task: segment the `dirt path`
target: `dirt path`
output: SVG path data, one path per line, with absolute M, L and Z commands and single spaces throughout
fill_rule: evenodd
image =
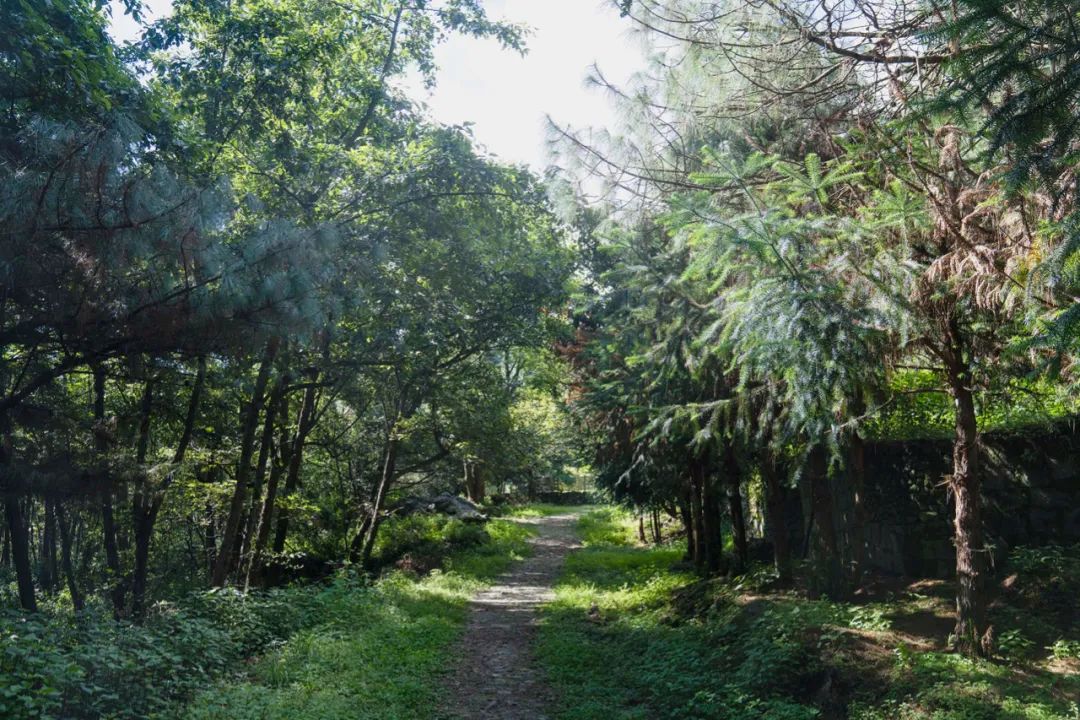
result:
M 447 690 L 448 701 L 444 717 L 466 720 L 548 720 L 551 692 L 534 660 L 532 650 L 536 633 L 537 607 L 554 599 L 553 587 L 566 555 L 578 545 L 575 529 L 577 515 L 566 515 L 518 520 L 536 527 L 538 534 L 532 541 L 534 555 L 516 565 L 490 588 L 475 597 L 465 635 L 455 656 L 456 666 L 448 679 Z

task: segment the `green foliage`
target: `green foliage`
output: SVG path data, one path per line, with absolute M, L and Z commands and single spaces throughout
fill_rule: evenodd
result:
M 0 708 L 9 718 L 143 718 L 165 713 L 246 657 L 302 628 L 318 622 L 331 592 L 313 587 L 249 594 L 227 591 L 196 594 L 180 605 L 159 604 L 145 624 L 117 623 L 101 606 L 73 618 L 65 612 L 24 616 L 8 613 L 2 617 L 3 640 L 0 673 Z M 356 582 L 343 577 L 334 584 L 351 590 L 360 587 Z
M 387 720 L 434 717 L 440 696 L 440 676 L 452 661 L 451 653 L 466 621 L 468 600 L 526 550 L 527 530 L 513 523 L 494 520 L 488 527 L 488 540 L 467 550 L 459 550 L 446 561 L 446 569 L 421 578 L 393 572 L 375 584 L 362 587 L 331 586 L 315 623 L 254 663 L 241 682 L 222 683 L 201 692 L 182 716 L 191 720 L 310 718 L 314 720 L 356 718 Z M 426 533 L 439 535 L 444 532 L 428 524 Z M 425 531 L 416 524 L 408 533 L 423 535 Z
M 742 579 L 704 581 L 676 569 L 680 553 L 669 548 L 639 549 L 626 542 L 627 517 L 604 508 L 583 517 L 584 525 L 598 541 L 569 556 L 554 603 L 544 610 L 539 653 L 549 675 L 565 699 L 558 718 L 692 718 L 729 720 L 838 717 L 850 720 L 1074 720 L 1078 713 L 1068 699 L 1080 689 L 1074 677 L 1048 673 L 1029 664 L 1032 647 L 1022 631 L 1004 633 L 1004 643 L 1024 664 L 973 660 L 908 645 L 906 635 L 895 631 L 906 613 L 925 614 L 927 598 L 897 599 L 866 604 L 813 601 L 793 595 L 746 587 Z M 1046 579 L 1069 561 L 1053 550 L 1019 552 L 1017 563 Z M 1063 640 L 1055 645 L 1066 658 L 1073 645 Z
M 353 717 L 345 709 L 351 693 L 381 692 L 383 702 L 370 704 L 366 717 L 401 718 L 434 706 L 434 677 L 463 622 L 466 602 L 477 590 L 527 551 L 528 530 L 512 523 L 494 520 L 486 532 L 454 522 L 415 523 L 392 534 L 387 548 L 407 537 L 442 546 L 455 537 L 445 570 L 420 579 L 395 573 L 376 583 L 345 573 L 325 586 L 314 585 L 248 593 L 227 589 L 193 594 L 180 603 L 159 603 L 142 625 L 114 621 L 101 606 L 74 617 L 62 609 L 28 616 L 8 611 L 0 619 L 0 711 L 6 719 L 181 717 L 184 703 L 200 694 L 187 717 L 232 717 L 222 713 L 245 712 L 237 717 L 295 717 L 296 707 L 322 707 L 323 717 Z M 270 648 L 270 654 L 253 666 L 250 684 L 230 682 L 210 692 L 206 688 Z
M 632 526 L 625 511 L 604 508 L 582 516 L 580 526 L 587 548 L 570 556 L 556 590 L 557 600 L 545 610 L 538 655 L 564 700 L 558 718 L 580 720 L 617 716 L 623 718 L 726 718 L 737 720 L 776 718 L 807 720 L 820 716 L 817 710 L 786 696 L 778 681 L 782 670 L 798 674 L 807 658 L 796 639 L 803 625 L 798 611 L 759 617 L 750 633 L 716 631 L 715 627 L 671 621 L 671 594 L 695 582 L 693 574 L 671 571 L 681 552 L 667 548 L 647 550 L 632 547 Z M 731 607 L 721 604 L 717 615 L 731 618 Z
M 490 539 L 483 525 L 466 523 L 442 514 L 416 514 L 408 517 L 392 519 L 385 523 L 377 541 L 375 549 L 376 564 L 381 566 L 391 564 L 409 555 L 427 559 L 436 564 L 441 563 L 443 557 L 456 550 L 466 550 L 480 546 Z

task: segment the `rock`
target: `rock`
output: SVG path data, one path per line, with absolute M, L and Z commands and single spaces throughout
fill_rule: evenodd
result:
M 449 493 L 442 493 L 432 501 L 437 512 L 457 518 L 467 522 L 486 522 L 488 518 L 477 505 L 466 499 Z
M 395 508 L 394 514 L 400 516 L 407 516 L 419 513 L 432 514 L 436 513 L 459 519 L 465 522 L 485 522 L 489 519 L 478 506 L 464 498 L 447 493 L 443 493 L 433 498 L 427 498 L 412 496 L 402 499 Z

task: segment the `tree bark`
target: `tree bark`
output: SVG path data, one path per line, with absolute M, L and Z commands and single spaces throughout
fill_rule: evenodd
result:
M 29 529 L 26 523 L 18 495 L 10 491 L 5 493 L 5 518 L 11 535 L 12 547 L 12 558 L 16 573 L 17 587 L 20 604 L 23 609 L 32 612 L 37 612 L 37 606 L 30 555 Z
M 145 604 L 151 546 L 156 520 L 175 471 L 175 467 L 160 488 L 144 488 L 142 495 L 137 497 L 133 509 L 135 529 L 135 553 L 132 583 L 132 613 L 137 618 L 141 618 L 145 611 Z M 205 382 L 206 370 L 206 357 L 199 357 L 196 376 L 189 400 L 181 437 L 172 459 L 172 465 L 177 466 L 183 462 L 192 437 Z M 143 417 L 145 422 L 143 436 L 145 440 L 139 453 L 140 463 L 144 461 L 149 438 L 149 422 L 152 409 L 152 391 L 148 382 L 144 398 Z
M 867 552 L 866 539 L 867 512 L 865 494 L 865 444 L 857 429 L 852 429 L 847 437 L 847 473 L 852 492 L 853 516 L 849 528 L 849 534 L 851 546 L 851 584 L 856 587 L 861 583 L 863 573 L 865 569 Z M 860 397 L 849 402 L 848 415 L 853 418 L 860 416 L 865 412 L 865 406 Z
M 288 465 L 283 497 L 288 498 L 295 492 L 299 484 L 299 477 L 306 441 L 315 424 L 318 395 L 316 384 L 318 373 L 311 373 L 309 380 L 309 384 L 305 391 L 297 424 L 297 432 L 290 448 Z M 288 508 L 284 507 L 279 509 L 275 536 L 272 549 L 275 554 L 283 552 L 290 524 L 290 514 Z
M 247 492 L 252 470 L 251 466 L 256 434 L 273 363 L 280 345 L 280 338 L 274 337 L 267 343 L 250 400 L 246 409 L 242 428 L 240 454 L 236 475 L 236 481 L 212 576 L 212 584 L 216 587 L 224 587 L 230 573 L 236 568 L 239 530 L 246 505 Z
M 985 554 L 982 526 L 977 418 L 971 386 L 970 367 L 965 359 L 958 329 L 954 322 L 951 352 L 947 356 L 949 382 L 955 405 L 955 435 L 953 447 L 953 473 L 949 481 L 954 503 L 954 524 L 957 582 L 955 644 L 958 651 L 971 656 L 986 656 L 992 652 L 992 634 L 987 623 L 984 570 Z
M 124 616 L 126 591 L 124 577 L 121 563 L 113 502 L 113 490 L 111 477 L 101 502 L 102 533 L 108 573 L 109 593 L 115 617 Z M 105 389 L 106 377 L 103 366 L 95 365 L 92 370 L 93 376 L 93 415 L 95 422 L 95 451 L 98 463 L 104 468 L 107 464 L 107 456 L 109 448 L 109 439 L 105 418 Z
M 41 563 L 40 583 L 43 590 L 50 592 L 56 590 L 59 580 L 56 545 L 56 521 L 54 509 L 54 501 L 47 496 L 44 502 L 44 520 L 42 529 L 41 552 L 40 565 Z
M 279 457 L 271 460 L 270 471 L 265 490 L 265 494 L 258 520 L 256 535 L 246 574 L 245 585 L 249 586 L 257 579 L 261 579 L 262 559 L 270 539 L 270 533 L 273 525 L 277 494 L 280 480 L 289 461 L 288 450 L 289 445 L 287 433 L 289 403 L 287 396 L 283 395 L 280 401 L 280 409 L 274 414 L 280 417 L 281 430 L 278 442 Z
M 474 461 L 466 460 L 464 463 L 464 478 L 466 494 L 469 500 L 475 503 L 481 503 L 486 493 L 485 482 L 479 464 Z
M 263 492 L 267 474 L 267 469 L 273 453 L 274 437 L 274 426 L 278 412 L 288 384 L 288 376 L 282 376 L 275 384 L 267 404 L 263 429 L 251 496 L 243 533 L 240 557 L 242 569 L 250 567 L 251 557 L 256 541 L 263 503 Z
M 774 556 L 774 564 L 780 584 L 784 586 L 791 585 L 792 579 L 791 549 L 789 538 L 784 487 L 781 481 L 774 452 L 770 449 L 766 449 L 761 463 L 761 472 L 766 495 L 766 507 Z
M 725 451 L 725 484 L 736 555 L 736 562 L 732 570 L 736 575 L 745 571 L 749 564 L 749 552 L 741 488 L 741 471 L 734 447 L 729 443 Z
M 696 563 L 695 551 L 696 545 L 694 520 L 692 510 L 692 499 L 691 501 L 692 490 L 684 490 L 678 505 L 679 514 L 684 530 L 687 542 L 687 546 L 685 560 Z
M 690 474 L 690 510 L 693 529 L 691 536 L 692 541 L 691 548 L 691 558 L 698 571 L 705 571 L 705 560 L 702 499 L 702 489 L 697 475 L 691 470 Z
M 720 500 L 716 492 L 716 480 L 711 475 L 711 464 L 706 456 L 691 461 L 691 473 L 695 478 L 701 494 L 701 550 L 703 554 L 702 563 L 704 570 L 711 575 L 719 572 L 723 566 Z
M 837 541 L 832 495 L 829 485 L 827 459 L 825 447 L 819 444 L 811 448 L 808 460 L 807 473 L 810 487 L 814 521 L 816 526 L 813 536 L 813 556 L 816 569 L 813 591 L 831 598 L 839 598 L 843 593 L 843 579 L 842 564 Z
M 85 606 L 83 596 L 78 585 L 76 573 L 72 561 L 72 547 L 71 528 L 66 518 L 62 503 L 56 502 L 55 511 L 61 546 L 61 563 L 75 612 L 81 612 Z
M 361 567 L 368 569 L 379 527 L 381 523 L 381 512 L 394 477 L 396 469 L 398 450 L 398 440 L 394 435 L 397 427 L 393 427 L 385 449 L 380 478 L 373 501 L 369 521 L 365 530 L 360 559 Z

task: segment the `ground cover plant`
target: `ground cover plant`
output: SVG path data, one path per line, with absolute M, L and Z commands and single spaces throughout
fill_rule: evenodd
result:
M 389 567 L 377 581 L 345 569 L 325 582 L 247 593 L 229 589 L 192 594 L 179 601 L 155 605 L 143 624 L 116 623 L 103 607 L 89 609 L 73 620 L 62 608 L 46 609 L 34 616 L 4 615 L 0 679 L 0 708 L 5 718 L 64 718 L 351 717 L 396 718 L 429 716 L 434 710 L 437 679 L 448 663 L 450 647 L 461 633 L 467 599 L 528 552 L 529 528 L 499 520 L 477 528 L 452 519 L 423 517 L 390 524 L 385 533 L 387 547 L 440 548 L 439 568 L 425 574 Z M 466 536 L 467 544 L 447 540 Z
M 1019 655 L 993 661 L 968 659 L 949 653 L 936 631 L 950 620 L 949 589 L 936 586 L 900 587 L 872 601 L 835 602 L 775 589 L 773 574 L 767 566 L 740 577 L 703 581 L 687 568 L 679 545 L 643 546 L 637 543 L 634 518 L 625 511 L 605 509 L 583 516 L 580 526 L 586 547 L 570 556 L 556 589 L 557 598 L 545 611 L 538 652 L 563 701 L 558 718 L 585 720 L 591 718 L 813 718 L 963 720 L 979 718 L 1070 720 L 1077 716 L 1080 676 L 1054 667 L 1053 662 Z M 1056 573 L 1044 565 L 1027 578 L 1053 582 Z M 1044 605 L 1026 610 L 1045 622 L 1056 609 Z M 1017 552 L 1016 566 L 1031 569 L 1026 552 Z M 1074 625 L 1064 631 L 1074 638 L 1080 629 Z M 1067 653 L 1068 641 L 1060 639 L 1061 654 Z M 998 613 L 1019 610 L 1003 604 Z

